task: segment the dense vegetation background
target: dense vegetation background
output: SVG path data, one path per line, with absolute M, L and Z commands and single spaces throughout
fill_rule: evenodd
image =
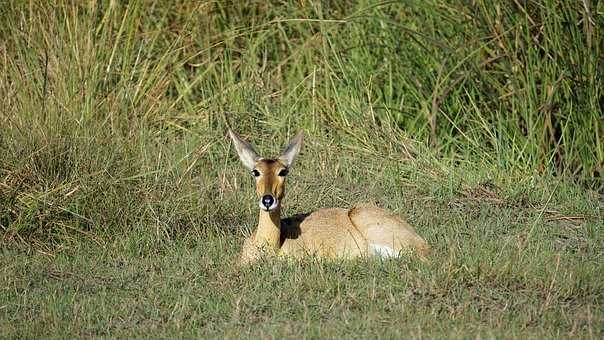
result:
M 159 335 L 308 335 L 440 335 L 575 336 L 597 337 L 603 333 L 602 290 L 604 159 L 604 38 L 604 4 L 599 1 L 297 1 L 293 2 L 151 1 L 10 1 L 0 2 L 0 230 L 3 269 L 0 296 L 0 333 L 35 336 L 139 335 L 156 328 Z M 436 249 L 431 263 L 307 263 L 302 266 L 268 262 L 247 271 L 231 265 L 243 237 L 256 222 L 252 183 L 238 163 L 225 131 L 230 127 L 253 142 L 262 153 L 274 156 L 299 129 L 306 132 L 305 148 L 291 177 L 285 204 L 288 213 L 370 200 L 404 215 Z

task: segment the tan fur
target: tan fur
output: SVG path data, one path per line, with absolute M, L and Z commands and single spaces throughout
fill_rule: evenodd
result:
M 349 209 L 336 208 L 322 209 L 309 214 L 298 215 L 282 220 L 280 214 L 281 202 L 285 194 L 285 177 L 277 175 L 290 164 L 300 147 L 301 135 L 299 135 L 286 151 L 294 148 L 296 152 L 288 155 L 289 163 L 282 159 L 264 159 L 256 157 L 254 162 L 252 171 L 257 170 L 260 174 L 256 179 L 256 191 L 259 198 L 265 195 L 271 195 L 279 200 L 278 207 L 270 212 L 260 208 L 258 228 L 244 243 L 240 259 L 241 263 L 252 263 L 264 254 L 271 254 L 288 257 L 316 256 L 322 258 L 343 258 L 348 259 L 361 256 L 397 256 L 403 253 L 414 252 L 424 256 L 430 252 L 430 248 L 424 239 L 416 233 L 408 223 L 392 212 L 370 205 L 362 205 Z M 242 160 L 251 158 L 255 153 L 248 144 L 232 133 L 231 134 Z M 250 153 L 242 155 L 242 150 Z M 252 168 L 251 162 L 247 167 Z
M 286 167 L 281 161 L 275 160 L 260 159 L 256 164 L 255 168 L 259 171 L 261 175 L 256 181 L 256 191 L 259 198 L 266 194 L 271 194 L 275 197 L 280 200 L 284 197 L 285 191 L 284 181 L 286 180 L 278 175 L 280 171 L 286 168 Z

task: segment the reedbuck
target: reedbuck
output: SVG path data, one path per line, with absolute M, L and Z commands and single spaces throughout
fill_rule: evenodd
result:
M 298 134 L 290 143 L 279 158 L 273 159 L 259 157 L 250 144 L 243 140 L 233 132 L 229 131 L 240 159 L 244 166 L 250 170 L 255 179 L 256 191 L 259 201 L 259 221 L 257 229 L 245 242 L 241 254 L 241 263 L 249 263 L 255 261 L 265 252 L 284 256 L 299 257 L 310 255 L 325 258 L 351 258 L 361 256 L 397 257 L 403 253 L 414 251 L 426 256 L 430 249 L 424 239 L 417 234 L 411 226 L 394 213 L 369 205 L 358 206 L 350 209 L 336 208 L 322 209 L 309 214 L 297 215 L 287 219 L 281 219 L 280 211 L 285 192 L 285 179 L 301 147 L 302 141 L 302 133 Z

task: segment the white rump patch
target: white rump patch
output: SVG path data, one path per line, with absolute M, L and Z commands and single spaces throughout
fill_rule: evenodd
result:
M 391 247 L 378 244 L 370 244 L 370 248 L 375 255 L 380 257 L 383 258 L 390 258 L 397 257 L 399 256 L 398 252 L 397 252 L 393 249 Z

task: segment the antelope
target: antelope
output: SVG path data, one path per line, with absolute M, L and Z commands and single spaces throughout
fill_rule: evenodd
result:
M 303 136 L 302 132 L 292 139 L 279 158 L 262 158 L 254 150 L 250 144 L 229 130 L 229 134 L 241 161 L 254 177 L 259 208 L 259 221 L 256 230 L 245 240 L 239 259 L 241 264 L 251 264 L 267 252 L 280 256 L 300 258 L 308 255 L 331 259 L 349 259 L 361 256 L 387 258 L 398 257 L 405 253 L 417 252 L 422 256 L 429 254 L 430 248 L 424 239 L 404 220 L 392 212 L 373 206 L 365 204 L 348 209 L 340 208 L 329 208 L 321 209 L 309 214 L 302 214 L 281 220 L 281 206 L 285 193 L 285 180 L 301 148 Z

